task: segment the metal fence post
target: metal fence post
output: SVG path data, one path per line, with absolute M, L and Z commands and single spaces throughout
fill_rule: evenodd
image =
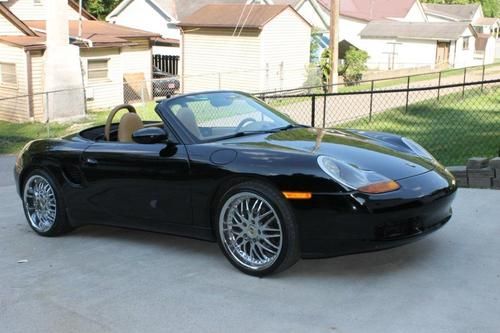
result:
M 143 84 L 141 88 L 141 99 L 143 106 L 143 108 L 144 112 L 146 108 L 145 95 L 145 91 L 144 93 L 145 84 L 147 83 L 143 82 Z
M 47 138 L 51 137 L 50 136 L 50 126 L 49 121 L 50 123 L 49 114 L 49 92 L 46 92 L 44 93 L 45 97 L 45 119 L 47 131 Z
M 323 96 L 323 121 L 322 128 L 325 128 L 326 124 L 326 110 L 327 98 L 326 91 Z
M 481 91 L 482 93 L 484 88 L 485 72 L 485 67 L 486 67 L 483 63 L 482 68 L 482 77 L 481 82 L 482 80 L 481 87 Z
M 442 77 L 442 71 L 440 71 L 438 77 L 438 82 L 437 95 L 437 99 L 439 102 L 440 98 L 440 89 Z
M 412 77 L 408 76 L 407 81 L 406 99 L 405 113 L 406 112 L 408 112 L 409 102 L 410 86 L 410 78 Z
M 464 75 L 463 82 L 462 97 L 464 97 L 465 93 L 466 76 L 467 74 L 467 67 L 464 67 Z
M 369 119 L 369 122 L 371 122 L 372 118 L 373 103 L 374 93 L 374 80 L 371 81 L 370 99 Z
M 311 101 L 312 99 L 311 118 L 311 125 L 314 129 L 315 125 L 315 120 L 316 102 L 316 97 L 317 96 L 313 95 Z

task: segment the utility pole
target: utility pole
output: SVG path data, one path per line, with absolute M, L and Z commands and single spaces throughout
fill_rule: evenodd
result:
M 330 61 L 331 67 L 329 85 L 330 83 L 329 90 L 330 93 L 337 92 L 338 75 L 339 51 L 338 49 L 339 45 L 339 20 L 340 4 L 340 0 L 330 0 L 330 47 Z

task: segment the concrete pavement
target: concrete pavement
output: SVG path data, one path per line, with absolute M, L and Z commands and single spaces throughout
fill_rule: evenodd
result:
M 14 184 L 13 173 L 16 157 L 17 156 L 11 155 L 0 155 L 0 186 L 12 185 Z
M 270 278 L 260 279 L 246 276 L 234 269 L 220 252 L 216 244 L 164 235 L 102 227 L 86 227 L 60 238 L 41 238 L 27 226 L 14 185 L 0 185 L 0 332 L 86 332 L 366 332 L 500 332 L 500 326 L 500 191 L 476 190 L 460 190 L 454 206 L 456 213 L 447 226 L 425 239 L 407 246 L 382 252 L 322 260 L 303 260 L 286 272 Z

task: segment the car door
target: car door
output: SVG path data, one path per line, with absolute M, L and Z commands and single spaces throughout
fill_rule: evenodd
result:
M 187 152 L 184 145 L 175 142 L 148 144 L 109 142 L 95 142 L 86 149 L 82 155 L 81 168 L 85 178 L 87 188 L 82 199 L 86 201 L 84 206 L 89 207 L 88 211 L 80 213 L 91 223 L 99 222 L 107 224 L 161 231 L 168 231 L 170 225 L 185 225 L 186 227 L 192 223 L 191 198 L 189 179 L 189 162 Z

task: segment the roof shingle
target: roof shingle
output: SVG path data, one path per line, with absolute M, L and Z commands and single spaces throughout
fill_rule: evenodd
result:
M 456 20 L 470 21 L 473 19 L 474 15 L 479 8 L 480 4 L 467 4 L 463 5 L 453 4 L 434 4 L 426 3 L 422 4 L 426 13 L 430 14 L 434 14 L 442 16 L 446 16 Z
M 183 20 L 178 24 L 182 27 L 204 27 L 231 28 L 243 25 L 247 28 L 260 29 L 275 17 L 285 10 L 289 8 L 293 10 L 293 8 L 287 5 L 262 5 L 256 4 L 252 5 L 236 4 L 213 4 L 205 6 Z
M 342 0 L 340 3 L 340 14 L 344 16 L 351 17 L 367 21 L 378 20 L 392 17 L 399 18 L 407 17 L 406 16 L 416 1 L 417 0 Z M 330 11 L 331 0 L 318 0 L 319 2 L 326 10 Z
M 361 37 L 366 38 L 400 38 L 417 39 L 440 40 L 455 40 L 459 38 L 470 25 L 466 22 L 411 22 L 389 21 L 372 21 L 360 33 Z

